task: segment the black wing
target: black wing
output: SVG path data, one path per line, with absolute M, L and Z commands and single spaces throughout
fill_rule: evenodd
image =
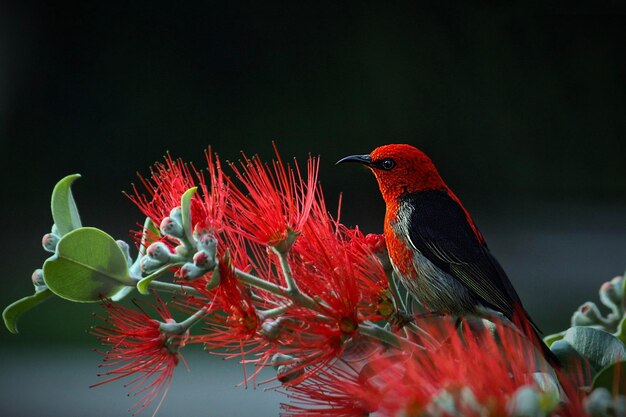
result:
M 474 293 L 482 304 L 499 312 L 511 319 L 516 306 L 521 306 L 520 299 L 502 268 L 473 230 L 463 209 L 445 190 L 432 190 L 404 195 L 401 200 L 413 208 L 409 215 L 409 224 L 408 231 L 411 244 L 425 256 L 428 260 L 453 277 Z

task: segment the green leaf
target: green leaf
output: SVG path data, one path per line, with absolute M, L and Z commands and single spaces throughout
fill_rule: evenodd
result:
M 49 289 L 43 289 L 30 296 L 28 296 L 14 302 L 5 308 L 2 314 L 5 325 L 10 332 L 16 334 L 18 333 L 17 322 L 21 315 L 44 301 L 54 294 Z
M 617 327 L 617 329 L 615 333 L 614 334 L 622 343 L 626 344 L 626 314 L 621 320 Z
M 591 372 L 588 363 L 569 343 L 562 339 L 553 342 L 550 348 L 557 357 L 565 369 L 573 372 L 577 375 L 581 375 L 584 381 L 582 385 L 589 385 L 592 381 L 587 377 Z
M 114 302 L 118 302 L 120 301 L 135 289 L 131 286 L 125 286 L 120 290 L 109 298 Z
M 621 395 L 626 395 L 626 360 L 621 360 L 605 367 L 597 374 L 593 380 L 592 388 L 595 389 L 600 387 L 604 387 L 612 393 L 617 393 Z
M 160 232 L 158 228 L 151 219 L 147 217 L 144 223 L 143 228 L 140 247 L 139 248 L 139 253 L 141 255 L 137 258 L 140 259 L 146 252 L 147 248 L 151 242 L 148 238 L 153 237 L 156 239 L 160 236 Z
M 589 361 L 589 364 L 594 372 L 598 372 L 606 366 L 626 357 L 626 345 L 614 336 L 605 331 L 589 327 L 572 327 L 566 331 L 566 333 L 562 340 L 566 342 L 581 356 Z
M 58 244 L 56 254 L 45 262 L 43 268 L 45 282 L 49 289 L 60 297 L 77 302 L 94 302 L 99 301 L 101 297 L 114 297 L 128 286 L 135 286 L 129 275 L 126 257 L 113 238 L 99 229 L 87 227 L 77 229 L 62 237 Z
M 183 194 L 181 198 L 181 206 L 182 226 L 186 236 L 188 242 L 193 242 L 193 235 L 191 213 L 191 200 L 197 189 L 197 187 L 192 187 Z
M 149 286 L 152 281 L 163 273 L 165 272 L 173 266 L 172 264 L 168 264 L 157 270 L 148 276 L 142 279 L 138 282 L 136 287 L 141 294 L 145 295 L 149 294 Z
M 543 342 L 549 347 L 555 342 L 562 339 L 565 335 L 566 331 L 562 331 L 562 332 L 555 333 L 544 337 Z
M 78 211 L 71 190 L 71 185 L 76 179 L 80 178 L 80 174 L 74 174 L 65 177 L 56 184 L 53 191 L 51 201 L 51 206 L 52 216 L 60 235 L 63 236 L 73 230 L 81 227 L 81 223 Z

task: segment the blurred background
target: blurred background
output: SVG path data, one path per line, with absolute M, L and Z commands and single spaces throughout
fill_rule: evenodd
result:
M 52 4 L 25 1 L 0 4 L 0 161 L 2 165 L 2 306 L 33 292 L 29 275 L 48 257 L 40 246 L 40 237 L 50 229 L 49 197 L 55 182 L 71 172 L 84 175 L 73 188 L 84 224 L 101 228 L 117 238 L 125 238 L 143 217 L 122 193 L 167 152 L 202 166 L 204 149 L 210 145 L 225 159 L 236 160 L 240 150 L 267 158 L 272 155 L 271 141 L 276 141 L 283 157 L 304 160 L 309 153 L 322 155 L 321 181 L 331 208 L 343 192 L 342 222 L 369 232 L 381 232 L 384 207 L 372 176 L 360 167 L 333 165 L 342 156 L 367 152 L 385 143 L 411 143 L 428 153 L 472 215 L 517 288 L 530 313 L 547 334 L 565 328 L 574 309 L 587 300 L 597 300 L 598 286 L 626 269 L 626 86 L 624 5 L 618 1 L 592 2 L 560 8 L 547 1 L 533 7 L 527 2 L 479 2 L 473 6 L 388 2 L 285 2 L 269 5 L 264 2 L 92 2 Z M 1 416 L 124 416 L 132 402 L 121 383 L 91 390 L 100 357 L 89 350 L 98 346 L 88 332 L 95 307 L 52 300 L 23 316 L 18 337 L 0 328 L 0 363 L 3 375 L 0 392 Z M 275 416 L 281 395 L 234 387 L 242 378 L 240 365 L 208 359 L 201 351 L 187 354 L 191 372 L 179 368 L 160 415 L 214 416 Z

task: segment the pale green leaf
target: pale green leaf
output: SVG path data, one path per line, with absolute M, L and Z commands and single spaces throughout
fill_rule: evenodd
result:
M 10 332 L 16 334 L 18 333 L 17 322 L 21 315 L 44 301 L 54 294 L 49 289 L 43 289 L 30 296 L 28 296 L 14 302 L 5 308 L 2 315 L 5 325 Z
M 160 236 L 160 232 L 158 228 L 151 219 L 147 217 L 144 223 L 143 228 L 140 247 L 139 250 L 140 257 L 139 258 L 145 254 L 148 246 L 152 243 L 149 239 L 151 237 L 157 238 Z
M 94 228 L 79 228 L 67 234 L 59 241 L 56 254 L 45 262 L 43 268 L 45 282 L 49 289 L 60 297 L 73 301 L 82 302 L 92 302 L 99 301 L 101 297 L 114 297 L 126 286 L 135 286 L 129 275 L 126 257 L 113 238 L 101 230 Z
M 565 335 L 566 331 L 562 331 L 562 332 L 555 333 L 544 337 L 543 340 L 545 344 L 549 347 L 556 341 L 561 340 Z
M 617 331 L 614 335 L 625 344 L 626 344 L 626 315 L 625 315 L 620 322 L 617 327 Z
M 53 220 L 61 236 L 65 235 L 73 230 L 81 227 L 81 223 L 78 211 L 71 190 L 71 185 L 76 179 L 80 178 L 80 174 L 74 174 L 65 177 L 56 184 L 53 191 L 51 201 L 51 208 Z
M 138 282 L 136 286 L 140 294 L 146 295 L 149 294 L 149 287 L 151 282 L 159 276 L 165 272 L 174 265 L 168 264 L 159 269 L 148 276 L 142 279 Z
M 193 196 L 197 190 L 197 187 L 192 187 L 183 194 L 181 198 L 181 206 L 182 226 L 188 242 L 193 242 L 192 228 L 191 209 L 191 201 Z
M 611 334 L 605 331 L 589 327 L 572 327 L 566 331 L 566 333 L 562 340 L 568 343 L 577 353 L 588 361 L 594 373 L 599 371 L 606 366 L 623 358 L 626 358 L 626 346 L 621 341 Z
M 626 395 L 626 360 L 621 360 L 605 367 L 594 377 L 592 387 L 594 389 L 601 387 L 608 389 L 610 393 L 615 393 L 623 395 Z

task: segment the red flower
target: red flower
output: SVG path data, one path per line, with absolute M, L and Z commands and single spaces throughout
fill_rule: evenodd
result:
M 347 229 L 330 217 L 325 208 L 324 201 L 320 193 L 314 203 L 309 217 L 289 254 L 289 261 L 294 279 L 300 291 L 313 301 L 313 306 L 297 303 L 284 311 L 279 322 L 275 327 L 277 336 L 274 344 L 264 355 L 262 361 L 267 360 L 276 354 L 288 355 L 289 359 L 282 366 L 278 378 L 281 382 L 291 385 L 299 383 L 324 369 L 328 364 L 343 355 L 346 344 L 357 338 L 359 325 L 366 320 L 380 320 L 383 316 L 381 306 L 383 299 L 387 301 L 385 313 L 390 314 L 385 274 L 378 259 L 370 250 L 364 237 L 360 232 Z M 277 260 L 272 258 L 274 263 L 267 271 L 280 270 Z
M 379 309 L 381 301 L 386 298 L 387 284 L 385 273 L 379 260 L 370 248 L 368 239 L 357 229 L 348 229 L 333 219 L 327 211 L 323 197 L 320 192 L 312 210 L 311 216 L 303 228 L 302 233 L 294 245 L 291 258 L 294 276 L 301 290 L 319 302 L 320 310 L 324 315 L 334 318 L 341 330 L 348 334 L 357 329 L 359 323 L 365 320 L 379 320 L 383 318 Z
M 158 226 L 164 218 L 169 216 L 170 211 L 174 208 L 180 206 L 182 195 L 189 189 L 195 186 L 196 180 L 192 174 L 189 166 L 180 159 L 175 160 L 167 153 L 164 163 L 158 162 L 150 169 L 150 179 L 139 176 L 141 182 L 147 191 L 148 195 L 139 192 L 136 186 L 133 184 L 134 195 L 128 195 L 129 199 L 138 206 L 142 213 L 148 217 Z
M 230 164 L 238 180 L 243 184 L 245 191 L 237 190 L 233 183 L 231 210 L 230 214 L 234 220 L 235 230 L 254 242 L 276 246 L 282 245 L 290 246 L 289 237 L 300 232 L 307 219 L 316 195 L 316 186 L 319 164 L 317 158 L 309 158 L 307 165 L 307 180 L 303 179 L 297 163 L 294 159 L 294 169 L 284 165 L 275 146 L 276 160 L 272 161 L 271 167 L 263 163 L 256 156 L 250 159 L 244 155 L 240 170 L 235 164 Z
M 224 221 L 225 211 L 229 194 L 229 188 L 227 184 L 226 177 L 223 173 L 219 157 L 211 152 L 211 147 L 205 153 L 207 164 L 207 170 L 209 178 L 208 185 L 202 172 L 198 173 L 200 194 L 202 201 L 202 208 L 195 217 L 192 211 L 192 222 L 196 230 L 201 229 L 216 233 L 222 230 L 224 225 Z
M 208 334 L 201 337 L 208 349 L 229 348 L 240 348 L 253 339 L 260 325 L 260 320 L 248 289 L 239 282 L 233 271 L 229 258 L 225 257 L 219 264 L 220 283 L 216 290 L 214 313 L 205 319 L 205 323 L 208 327 Z
M 228 186 L 222 170 L 219 158 L 211 152 L 210 147 L 205 153 L 207 163 L 208 181 L 206 181 L 204 172 L 197 170 L 179 159 L 173 160 L 170 155 L 166 155 L 164 163 L 156 163 L 152 169 L 150 179 L 139 176 L 141 181 L 147 191 L 148 195 L 142 193 L 133 185 L 134 195 L 129 195 L 130 200 L 136 204 L 143 214 L 150 218 L 158 227 L 164 219 L 169 217 L 171 210 L 181 205 L 181 197 L 189 189 L 195 186 L 199 187 L 199 192 L 194 195 L 191 202 L 191 215 L 192 225 L 198 232 L 205 231 L 218 232 L 223 228 L 224 212 L 228 195 Z
M 348 362 L 341 359 L 326 369 L 319 371 L 301 384 L 288 387 L 288 394 L 294 403 L 283 406 L 286 416 L 362 416 L 375 411 L 377 416 L 421 415 L 508 416 L 509 402 L 520 388 L 529 387 L 541 391 L 533 374 L 540 371 L 547 372 L 543 365 L 535 362 L 535 352 L 533 344 L 516 330 L 499 323 L 495 335 L 484 329 L 471 329 L 466 326 L 460 335 L 451 321 L 438 326 L 422 324 L 440 344 L 423 350 L 407 344 L 398 349 L 381 350 L 359 361 Z M 585 416 L 573 386 L 563 386 L 570 402 L 558 408 L 560 415 Z
M 148 313 L 135 301 L 138 311 L 127 308 L 104 299 L 103 303 L 109 318 L 98 316 L 112 327 L 95 326 L 92 331 L 102 344 L 111 348 L 108 352 L 101 352 L 104 357 L 102 367 L 108 370 L 98 376 L 107 376 L 107 379 L 91 386 L 93 387 L 128 377 L 135 377 L 125 385 L 131 387 L 129 394 L 142 396 L 131 408 L 137 413 L 142 411 L 150 405 L 157 397 L 161 396 L 155 415 L 166 394 L 175 368 L 182 357 L 178 351 L 185 343 L 186 336 L 166 334 L 161 329 L 159 321 L 152 319 Z M 157 303 L 153 308 L 164 322 L 168 323 L 174 322 L 164 303 L 157 297 Z

